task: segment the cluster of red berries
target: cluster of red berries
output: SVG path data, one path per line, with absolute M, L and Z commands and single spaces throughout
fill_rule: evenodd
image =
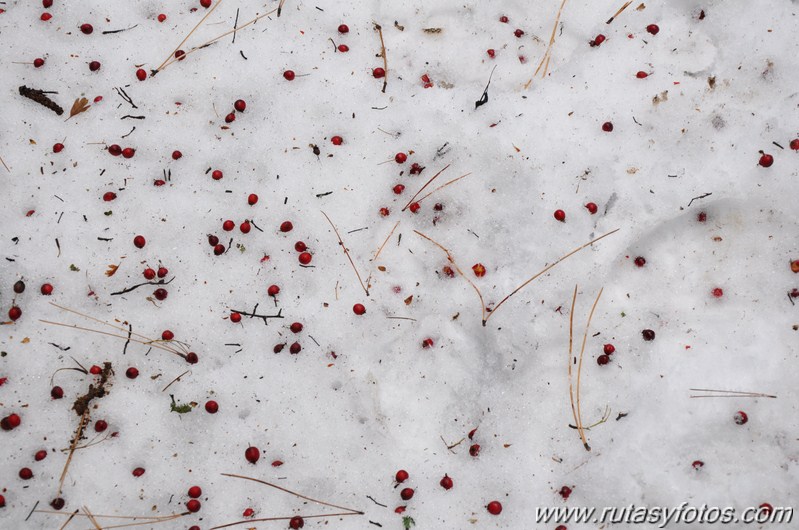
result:
M 234 111 L 240 112 L 244 112 L 247 106 L 245 100 L 239 99 L 234 102 Z M 227 114 L 225 118 L 225 123 L 232 123 L 236 118 L 235 112 L 230 112 L 232 113 Z
M 406 470 L 402 469 L 395 473 L 395 487 L 406 482 L 410 477 L 409 473 Z M 402 501 L 409 501 L 415 496 L 415 490 L 409 487 L 405 487 L 400 490 L 400 497 Z M 446 473 L 439 482 L 439 485 L 445 490 L 453 489 L 454 483 L 451 477 Z M 404 513 L 407 508 L 405 505 L 396 507 L 394 512 L 399 514 Z
M 202 496 L 202 491 L 201 487 L 196 485 L 190 487 L 187 494 L 190 499 L 186 502 L 186 506 L 189 512 L 193 513 L 197 513 L 201 508 L 201 503 L 198 499 Z M 194 528 L 200 529 L 197 527 L 191 527 Z
M 11 321 L 17 321 L 22 315 L 22 309 L 16 305 L 16 299 L 12 302 L 12 306 L 8 312 L 8 316 Z M 26 288 L 24 281 L 19 280 L 13 284 L 13 290 L 15 294 L 23 294 Z M 54 289 L 53 285 L 49 283 L 45 283 L 41 285 L 40 290 L 41 294 L 47 296 L 51 295 Z
M 597 357 L 597 363 L 600 365 L 605 365 L 609 363 L 612 355 L 616 350 L 614 344 L 608 343 L 603 346 L 603 353 Z
M 122 148 L 117 144 L 112 144 L 108 146 L 108 152 L 113 156 L 118 156 L 122 155 L 124 158 L 128 159 L 132 158 L 135 154 L 135 149 L 130 147 Z
M 343 36 L 349 34 L 349 27 L 345 24 L 340 24 L 337 29 L 338 33 Z M 340 52 L 345 53 L 349 51 L 349 47 L 345 44 L 340 44 L 335 48 Z
M 566 215 L 565 211 L 561 209 L 558 209 L 553 212 L 553 216 L 557 221 L 565 223 Z M 598 210 L 597 204 L 593 202 L 587 202 L 584 206 L 592 216 L 593 215 L 596 214 Z
M 290 331 L 295 334 L 298 334 L 302 332 L 304 328 L 303 324 L 299 322 L 293 322 L 289 327 Z M 290 353 L 295 355 L 300 353 L 302 349 L 301 344 L 295 340 L 289 347 Z M 285 347 L 287 343 L 281 343 L 276 345 L 275 345 L 273 349 L 274 353 L 280 353 Z
M 156 279 L 156 275 L 159 278 L 165 278 L 169 272 L 167 268 L 160 265 L 156 270 L 149 267 L 145 268 L 143 272 L 144 279 L 151 280 Z

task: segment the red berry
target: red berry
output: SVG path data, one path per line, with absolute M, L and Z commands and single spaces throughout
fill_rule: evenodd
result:
M 126 377 L 130 379 L 135 379 L 138 377 L 139 373 L 138 369 L 134 367 L 129 367 L 126 371 Z
M 719 298 L 723 296 L 723 291 L 722 289 L 717 287 L 712 290 L 712 294 L 714 297 Z
M 568 499 L 572 492 L 571 488 L 567 486 L 563 486 L 559 491 L 559 493 L 564 500 L 568 500 Z
M 42 3 L 44 8 L 46 9 L 50 8 L 53 4 L 53 0 L 43 0 Z
M 606 132 L 612 132 L 614 127 L 612 123 L 608 121 L 608 122 L 603 123 L 602 128 L 603 131 Z
M 215 255 L 221 255 L 225 253 L 225 249 L 224 245 L 220 244 L 216 244 L 218 245 L 215 245 L 213 250 Z
M 290 330 L 294 333 L 300 333 L 303 329 L 303 324 L 299 322 L 295 322 L 290 325 Z
M 758 515 L 763 513 L 763 516 L 768 516 L 772 513 L 773 509 L 772 505 L 768 503 L 763 503 L 757 508 L 759 508 Z
M 191 512 L 194 513 L 198 512 L 201 508 L 201 504 L 198 500 L 194 499 L 190 499 L 186 504 L 187 509 Z
M 304 521 L 302 517 L 300 516 L 295 516 L 290 519 L 289 524 L 289 528 L 293 530 L 295 530 L 300 529 L 304 527 Z
M 49 21 L 51 18 L 52 20 L 52 15 L 49 13 L 44 12 L 40 17 L 40 20 L 45 21 Z
M 792 260 L 790 264 L 790 268 L 793 273 L 799 273 L 799 259 L 795 260 Z
M 132 475 L 135 477 L 139 477 L 143 475 L 145 473 L 145 469 L 141 467 L 137 467 L 132 471 Z
M 305 243 L 301 241 L 297 241 L 299 242 L 296 242 L 294 247 L 296 252 L 303 252 L 307 250 L 307 247 Z
M 502 23 L 507 23 L 509 22 L 509 18 L 507 16 L 503 15 L 499 17 L 499 21 Z
M 123 149 L 121 153 L 124 158 L 128 159 L 132 158 L 135 154 L 135 150 L 132 148 L 128 147 Z
M 500 514 L 502 510 L 502 506 L 500 502 L 498 501 L 491 501 L 486 507 L 487 511 L 491 514 L 494 515 L 498 515 Z
M 349 32 L 349 29 L 347 25 L 346 24 L 342 24 L 338 26 L 338 32 L 342 34 L 345 34 Z
M 147 76 L 147 72 L 143 69 L 139 68 L 136 72 L 136 76 L 139 81 L 143 81 L 146 80 Z
M 117 197 L 116 193 L 112 192 L 105 192 L 103 196 L 103 201 L 108 202 L 110 202 L 116 199 Z
M 606 37 L 602 34 L 598 34 L 592 42 L 593 42 L 592 46 L 598 46 L 602 44 L 606 39 Z
M 95 422 L 94 428 L 96 432 L 102 432 L 106 430 L 108 426 L 107 422 L 103 420 L 99 420 Z
M 217 236 L 213 235 L 208 235 L 208 241 L 209 245 L 213 247 L 219 244 L 219 240 Z
M 561 222 L 565 222 L 566 215 L 564 211 L 559 209 L 555 211 L 553 215 L 556 220 Z
M 407 159 L 407 155 L 404 152 L 400 152 L 395 155 L 394 159 L 396 163 L 400 164 L 404 163 Z
M 243 511 L 243 517 L 252 517 L 255 513 L 255 512 L 252 508 L 248 508 Z
M 51 390 L 50 394 L 53 399 L 62 399 L 64 395 L 64 392 L 61 386 L 54 386 Z
M 13 321 L 14 321 L 18 320 L 21 316 L 22 314 L 22 310 L 18 307 L 17 306 L 13 306 L 9 309 L 8 314 L 9 318 Z
M 452 278 L 455 276 L 455 272 L 452 268 L 448 266 L 443 266 L 442 271 L 447 277 Z
M 284 70 L 283 76 L 286 80 L 290 81 L 294 80 L 295 76 L 295 75 L 294 71 L 290 70 L 286 70 L 285 72 Z
M 639 256 L 634 259 L 634 264 L 638 267 L 644 267 L 646 263 L 646 259 L 641 256 Z
M 20 294 L 24 292 L 26 287 L 24 282 L 22 280 L 18 280 L 14 285 L 13 287 L 13 291 L 18 294 Z
M 122 148 L 117 144 L 113 144 L 108 147 L 108 149 L 109 153 L 113 156 L 118 156 L 122 154 Z
M 655 332 L 653 330 L 649 329 L 644 329 L 643 331 L 642 329 L 642 334 L 643 340 L 647 341 L 651 341 L 654 340 L 655 336 Z
M 163 23 L 167 18 L 168 17 L 164 14 L 159 14 L 157 18 L 159 22 Z
M 743 411 L 739 411 L 735 413 L 733 418 L 735 423 L 738 425 L 742 425 L 747 423 L 748 421 L 748 415 Z
M 13 413 L 8 416 L 4 418 L 0 422 L 0 426 L 4 430 L 8 431 L 17 428 L 21 423 L 21 419 L 19 415 Z
M 249 194 L 247 203 L 251 206 L 255 205 L 258 201 L 258 195 L 254 194 Z
M 293 228 L 293 224 L 289 221 L 284 221 L 280 226 L 280 231 L 285 233 L 290 232 Z
M 401 490 L 400 495 L 402 499 L 402 500 L 406 501 L 410 500 L 413 496 L 415 492 L 412 488 L 405 488 Z
M 598 210 L 598 208 L 596 204 L 592 202 L 590 202 L 585 204 L 585 208 L 589 211 L 590 214 L 596 214 Z
M 240 224 L 240 231 L 245 234 L 249 233 L 251 230 L 251 225 L 249 221 L 246 220 Z
M 19 477 L 24 480 L 29 480 L 33 477 L 33 473 L 31 469 L 26 467 L 19 470 Z
M 372 70 L 372 74 L 374 78 L 379 79 L 385 77 L 386 73 L 384 69 L 380 67 L 377 67 Z
M 659 26 L 655 24 L 651 24 L 646 27 L 646 31 L 651 34 L 656 36 L 659 31 Z
M 279 353 L 284 349 L 285 345 L 285 343 L 281 344 L 278 344 L 274 346 L 273 351 L 275 354 Z
M 224 220 L 222 227 L 224 231 L 232 231 L 235 227 L 235 223 L 231 220 L 226 220 L 225 222 Z
M 337 48 L 339 52 L 345 53 L 349 51 L 349 47 L 345 44 L 339 44 Z
M 409 207 L 410 211 L 415 214 L 416 213 L 420 210 L 421 206 L 420 206 L 419 202 L 413 202 Z
M 491 58 L 495 58 L 495 55 L 496 53 L 494 49 L 488 49 L 486 53 Z
M 231 123 L 236 120 L 236 116 L 234 113 L 230 113 L 226 115 L 225 120 L 226 123 Z
M 707 218 L 707 216 L 706 212 L 699 212 L 699 214 L 697 216 L 697 221 L 700 222 L 706 222 Z
M 42 295 L 48 296 L 52 294 L 54 288 L 53 287 L 50 283 L 46 283 L 41 286 L 40 291 Z
M 433 346 L 435 344 L 434 343 L 433 339 L 429 338 L 427 338 L 422 341 L 422 347 L 425 348 L 429 348 Z
M 276 285 L 270 285 L 267 291 L 268 295 L 274 297 L 280 292 L 280 288 Z
M 403 470 L 398 470 L 395 476 L 395 479 L 397 483 L 401 483 L 408 479 L 409 478 L 409 474 L 407 471 Z
M 237 312 L 233 312 L 230 314 L 230 318 L 231 322 L 235 323 L 239 323 L 241 320 L 241 314 Z
M 35 461 L 39 461 L 44 460 L 47 456 L 47 451 L 45 450 L 40 450 L 35 453 L 34 457 Z
M 166 299 L 168 295 L 168 291 L 163 288 L 159 288 L 154 291 L 154 295 L 157 300 L 162 301 Z
M 177 150 L 176 150 L 172 152 L 172 156 L 171 154 L 173 160 L 177 160 L 179 159 L 183 156 L 181 151 Z
M 260 452 L 258 448 L 250 446 L 245 451 L 245 457 L 248 462 L 255 464 L 259 460 L 260 456 Z
M 704 466 L 704 462 L 700 460 L 694 460 L 696 461 L 692 462 L 692 467 L 697 470 L 700 469 Z
M 91 61 L 89 64 L 89 70 L 93 72 L 98 71 L 101 67 L 101 63 L 98 61 Z
M 217 402 L 216 401 L 210 400 L 211 401 L 207 401 L 205 405 L 205 409 L 208 413 L 212 414 L 216 414 L 218 411 L 219 407 Z
M 157 275 L 159 278 L 163 278 L 167 276 L 169 271 L 168 270 L 168 269 L 162 266 L 160 267 L 159 267 L 157 271 Z
M 189 352 L 185 357 L 186 361 L 190 364 L 197 364 L 198 362 L 198 356 L 197 354 L 193 352 Z
M 43 66 L 45 63 L 44 59 L 40 58 L 36 58 L 35 60 L 34 58 L 33 64 L 35 68 L 39 68 Z
M 393 192 L 398 195 L 402 193 L 404 191 L 405 187 L 405 186 L 401 184 L 398 184 L 393 187 Z
M 306 265 L 310 264 L 312 260 L 312 256 L 311 254 L 307 252 L 303 252 L 298 257 L 299 261 L 302 265 Z
M 647 78 L 649 74 L 643 71 L 638 71 L 636 74 L 636 78 L 641 79 Z
M 140 235 L 136 235 L 138 236 L 135 236 L 133 242 L 135 247 L 140 249 L 144 247 L 146 243 L 146 241 L 144 237 Z
M 211 6 L 212 2 L 212 0 L 200 0 L 200 5 L 205 8 L 209 8 Z
M 440 481 L 440 485 L 446 490 L 450 490 L 453 486 L 453 482 L 451 478 L 447 475 L 445 473 L 445 475 Z
M 476 263 L 478 264 L 473 265 L 472 269 L 476 277 L 481 277 L 485 276 L 486 272 L 486 268 L 480 263 Z
M 357 315 L 361 315 L 365 314 L 366 310 L 365 306 L 363 304 L 357 303 L 353 306 L 353 312 Z
M 385 207 L 381 207 L 379 211 L 379 213 L 382 217 L 386 217 L 390 215 L 390 211 L 389 209 Z
M 144 278 L 148 280 L 151 280 L 155 278 L 156 274 L 155 270 L 154 270 L 150 268 L 146 268 L 143 273 Z
M 65 506 L 65 502 L 63 498 L 56 498 L 51 501 L 50 506 L 55 510 L 61 510 Z
M 188 492 L 188 496 L 191 498 L 196 498 L 194 499 L 201 497 L 202 493 L 202 489 L 198 486 L 193 486 L 189 488 Z
M 610 361 L 610 357 L 606 354 L 602 354 L 597 357 L 597 364 L 601 366 L 608 364 Z
M 53 152 L 55 153 L 59 153 L 64 149 L 64 145 L 61 143 L 55 143 L 53 147 Z
M 479 456 L 480 451 L 481 447 L 479 444 L 474 444 L 469 447 L 469 453 L 472 457 L 476 457 Z
M 93 365 L 90 369 L 89 372 L 93 375 L 99 375 L 102 373 L 102 369 L 98 366 L 97 365 Z
M 220 170 L 214 170 L 212 173 L 212 178 L 215 180 L 221 180 L 223 177 L 223 172 Z
M 343 138 L 340 136 L 333 136 L 331 139 L 331 143 L 334 145 L 338 146 L 342 145 L 343 141 Z
M 759 165 L 766 168 L 772 166 L 774 161 L 774 159 L 772 155 L 764 153 L 762 153 L 760 158 L 759 161 Z
M 85 23 L 80 26 L 80 31 L 85 34 L 88 35 L 92 33 L 93 33 L 93 27 L 91 24 Z
M 294 342 L 290 347 L 290 353 L 295 355 L 301 352 L 301 345 L 297 342 Z
M 520 29 L 516 29 L 514 32 L 514 35 L 518 38 L 520 38 L 524 35 L 524 31 Z
M 239 99 L 234 102 L 234 109 L 239 112 L 244 112 L 245 110 L 247 105 L 245 101 L 241 99 Z
M 603 350 L 605 354 L 610 355 L 614 353 L 615 351 L 615 346 L 612 344 L 608 343 L 603 346 Z
M 795 150 L 799 150 L 799 138 L 798 138 L 790 141 L 789 145 L 790 149 Z
M 153 183 L 156 187 L 159 187 L 165 185 L 166 182 L 164 180 L 160 179 L 156 179 Z
M 423 166 L 419 166 L 421 165 L 415 162 L 411 165 L 410 173 L 411 175 L 415 175 L 420 174 L 426 168 Z

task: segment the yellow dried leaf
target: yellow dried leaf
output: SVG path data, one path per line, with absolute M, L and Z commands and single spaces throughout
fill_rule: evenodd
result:
M 25 337 L 21 342 L 22 344 L 26 344 L 30 342 L 30 339 L 27 337 Z
M 87 98 L 82 97 L 77 99 L 76 99 L 70 111 L 70 115 L 68 119 L 80 113 L 87 111 L 90 107 Z
M 111 264 L 105 272 L 105 275 L 109 277 L 113 276 L 117 271 L 119 267 L 119 265 Z
M 384 266 L 379 266 L 377 267 L 379 271 L 384 272 L 386 271 L 386 267 Z

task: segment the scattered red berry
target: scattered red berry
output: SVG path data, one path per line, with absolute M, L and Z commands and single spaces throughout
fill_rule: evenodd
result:
M 90 374 L 95 375 L 100 375 L 102 372 L 102 368 L 96 365 L 94 365 L 89 369 Z
M 251 206 L 255 205 L 258 201 L 259 200 L 258 195 L 254 194 L 249 194 L 247 202 Z
M 286 80 L 290 81 L 294 80 L 295 76 L 295 72 L 291 70 L 287 70 L 283 72 L 283 76 Z
M 479 263 L 473 265 L 472 269 L 476 277 L 481 277 L 485 276 L 486 272 L 486 269 L 483 264 Z
M 608 355 L 610 355 L 614 353 L 616 349 L 614 345 L 609 343 L 603 346 L 603 352 Z
M 572 489 L 568 486 L 563 486 L 559 491 L 560 496 L 565 500 L 569 500 L 568 499 L 572 492 Z
M 416 213 L 419 211 L 420 211 L 421 207 L 419 202 L 413 202 L 409 207 L 410 211 L 415 214 Z
M 176 150 L 174 151 L 173 151 L 171 156 L 173 160 L 177 160 L 181 158 L 183 156 L 181 151 L 177 150 Z
M 425 338 L 422 342 L 422 347 L 426 349 L 432 347 L 434 344 L 434 342 L 432 338 Z
M 638 71 L 636 74 L 636 78 L 641 79 L 647 78 L 649 74 L 646 72 L 642 71 Z
M 606 354 L 602 354 L 597 357 L 597 364 L 601 366 L 607 365 L 610 361 L 610 356 Z
M 147 79 L 147 73 L 144 69 L 140 68 L 136 70 L 136 76 L 139 81 L 143 81 Z
M 236 117 L 235 113 L 230 113 L 226 115 L 225 120 L 226 123 L 232 123 L 234 120 L 235 122 Z
M 365 314 L 366 310 L 365 306 L 363 304 L 357 303 L 353 306 L 353 312 L 357 315 L 361 315 Z
M 93 27 L 91 24 L 85 23 L 80 26 L 80 31 L 85 34 L 88 35 L 92 33 L 93 33 Z
M 13 321 L 15 321 L 19 319 L 22 315 L 22 311 L 19 307 L 15 306 L 13 306 L 9 309 L 8 314 L 9 318 Z
M 225 249 L 224 245 L 220 244 L 216 244 L 218 245 L 215 245 L 213 251 L 216 256 L 224 254 L 226 249 Z
M 553 215 L 556 220 L 560 222 L 565 222 L 566 215 L 564 211 L 559 209 L 555 211 Z
M 154 291 L 154 295 L 157 300 L 161 301 L 165 300 L 168 296 L 168 291 L 163 288 L 159 288 Z
M 165 21 L 166 21 L 167 17 L 165 14 L 159 14 L 157 18 L 158 21 L 162 23 Z
M 198 362 L 198 356 L 197 354 L 193 352 L 189 352 L 185 357 L 186 361 L 190 364 L 197 364 Z
M 33 64 L 35 68 L 39 68 L 43 66 L 45 64 L 45 60 L 41 58 L 36 58 L 35 60 L 34 58 Z
M 299 261 L 302 265 L 306 265 L 310 264 L 312 260 L 312 256 L 311 254 L 307 252 L 303 252 L 298 257 Z
M 503 15 L 499 17 L 499 21 L 502 23 L 507 23 L 509 22 L 509 18 L 507 16 Z
M 53 0 L 42 0 L 43 7 L 46 9 L 50 8 L 53 4 Z
M 290 353 L 295 355 L 299 353 L 300 353 L 301 349 L 302 349 L 300 344 L 298 342 L 294 342 L 290 347 Z
M 294 247 L 296 252 L 304 252 L 308 249 L 305 243 L 301 241 L 297 241 L 299 242 L 296 242 Z
M 379 67 L 372 69 L 372 74 L 374 78 L 379 79 L 385 77 L 386 73 L 384 69 L 380 67 Z
M 212 2 L 212 0 L 200 0 L 200 5 L 205 8 L 209 8 L 211 6 Z
M 223 177 L 223 172 L 220 170 L 214 170 L 212 173 L 212 179 L 217 180 L 221 180 Z
M 35 453 L 34 457 L 35 461 L 40 461 L 44 460 L 47 456 L 47 451 L 45 450 L 40 450 Z
M 712 295 L 717 298 L 721 298 L 723 295 L 723 291 L 722 289 L 717 287 L 712 290 Z
M 379 214 L 383 217 L 386 217 L 390 215 L 390 211 L 389 209 L 385 207 L 381 207 L 379 210 Z
M 52 284 L 48 283 L 46 283 L 41 286 L 40 291 L 42 295 L 48 296 L 52 294 L 54 288 L 53 288 Z
M 247 106 L 245 101 L 241 99 L 239 99 L 234 102 L 234 109 L 239 112 L 244 112 Z
M 168 270 L 168 269 L 162 266 L 160 267 L 159 267 L 157 271 L 157 275 L 159 278 L 163 278 L 167 276 L 169 271 Z
M 19 477 L 24 480 L 29 480 L 33 477 L 33 473 L 31 469 L 26 467 L 23 468 L 19 470 Z
M 603 131 L 606 132 L 612 132 L 614 127 L 612 123 L 608 121 L 608 122 L 603 123 L 602 128 Z
M 198 512 L 201 508 L 201 504 L 198 500 L 194 499 L 190 499 L 186 504 L 187 509 L 191 512 L 194 513 Z
M 57 143 L 53 145 L 53 152 L 56 153 L 60 153 L 64 148 L 65 147 L 64 144 L 60 143 Z
M 259 460 L 260 456 L 260 451 L 258 448 L 250 446 L 245 451 L 245 457 L 248 462 L 255 464 Z
M 243 511 L 242 516 L 245 517 L 253 517 L 255 513 L 255 511 L 251 508 L 247 508 Z
M 213 247 L 219 244 L 219 240 L 217 236 L 213 235 L 208 235 L 208 241 L 209 245 Z
M 65 502 L 63 498 L 56 498 L 51 501 L 50 506 L 55 510 L 61 510 L 65 506 Z
M 398 483 L 402 483 L 409 478 L 409 474 L 407 471 L 400 469 L 402 470 L 397 471 L 395 477 L 396 482 Z
M 231 231 L 235 228 L 235 224 L 234 221 L 230 220 L 225 220 L 223 223 L 222 227 L 224 231 Z
M 735 413 L 733 417 L 734 421 L 737 425 L 743 425 L 747 423 L 748 421 L 748 415 L 743 411 L 739 411 Z
M 407 161 L 407 155 L 402 152 L 400 152 L 395 155 L 394 159 L 396 163 L 401 164 Z
M 759 165 L 765 168 L 771 167 L 773 165 L 774 159 L 772 155 L 764 153 L 761 152 L 761 156 L 759 160 Z
M 700 460 L 694 460 L 696 461 L 692 462 L 692 467 L 696 470 L 700 469 L 704 466 L 704 462 Z
M 407 501 L 411 499 L 414 495 L 415 491 L 411 488 L 405 488 L 401 490 L 400 495 L 402 499 L 402 500 Z
M 191 498 L 196 498 L 194 499 L 201 497 L 202 493 L 202 489 L 198 486 L 193 486 L 189 488 L 188 492 L 188 496 Z
M 398 184 L 393 187 L 393 192 L 398 195 L 402 193 L 404 191 L 405 187 L 405 186 L 401 184 Z
M 706 212 L 699 212 L 697 216 L 697 221 L 702 223 L 706 222 L 707 218 L 707 216 Z
M 642 334 L 643 340 L 647 341 L 651 341 L 654 340 L 655 336 L 655 332 L 653 330 L 649 329 L 644 329 L 643 331 L 642 329 Z
M 469 447 L 469 454 L 473 457 L 478 457 L 480 452 L 481 448 L 482 447 L 478 444 L 474 444 Z
M 646 263 L 646 259 L 641 256 L 639 256 L 634 259 L 634 264 L 638 267 L 644 267 Z
M 235 323 L 239 323 L 240 322 L 242 317 L 240 313 L 236 312 L 232 312 L 229 317 L 231 322 Z
M 792 260 L 790 264 L 790 268 L 793 273 L 799 273 L 799 259 L 795 260 Z
M 143 273 L 144 278 L 148 280 L 151 280 L 155 278 L 156 274 L 155 270 L 154 270 L 150 268 L 146 268 Z
M 40 17 L 40 20 L 45 21 L 49 21 L 51 18 L 52 20 L 52 15 L 49 13 L 44 12 Z
M 132 471 L 132 475 L 135 477 L 139 477 L 143 475 L 145 473 L 145 469 L 141 467 L 137 467 Z
M 136 379 L 139 375 L 139 371 L 137 368 L 133 367 L 129 367 L 126 371 L 126 377 L 130 379 Z
M 338 32 L 342 34 L 347 34 L 349 31 L 349 29 L 347 25 L 346 24 L 342 24 L 338 26 Z
M 798 138 L 790 141 L 789 145 L 790 149 L 799 151 L 799 138 Z
M 103 420 L 97 420 L 95 423 L 94 428 L 96 432 L 102 432 L 106 430 L 108 426 L 107 422 Z
M 293 224 L 289 221 L 284 221 L 280 226 L 280 231 L 285 233 L 290 232 L 293 228 Z
M 251 225 L 249 221 L 245 220 L 245 221 L 241 223 L 239 227 L 241 232 L 245 234 L 249 233 L 251 230 Z
M 593 47 L 600 46 L 606 39 L 606 38 L 603 34 L 599 34 L 591 41 L 589 41 L 590 46 Z
M 340 136 L 333 136 L 331 139 L 331 143 L 334 145 L 338 146 L 342 145 L 343 141 L 343 138 Z
M 19 415 L 13 413 L 8 416 L 4 417 L 0 422 L 0 427 L 4 430 L 9 431 L 14 429 L 18 427 L 21 423 L 21 419 Z
M 759 509 L 758 514 L 763 514 L 763 516 L 768 516 L 772 513 L 773 509 L 772 505 L 768 503 L 761 503 L 763 504 L 759 505 Z
M 304 527 L 304 521 L 302 517 L 300 516 L 295 516 L 290 519 L 289 524 L 289 528 L 293 530 L 295 530 L 300 529 Z
M 113 156 L 118 156 L 122 154 L 122 148 L 117 144 L 113 144 L 108 147 L 108 149 L 109 153 Z
M 345 53 L 349 51 L 349 47 L 345 44 L 339 44 L 337 48 L 339 52 Z
M 446 475 L 440 480 L 440 486 L 446 490 L 448 490 L 452 488 L 454 484 L 453 485 L 453 481 L 448 475 L 444 474 Z
M 514 32 L 514 35 L 518 38 L 520 38 L 524 35 L 524 31 L 520 29 L 516 29 Z
M 303 329 L 303 324 L 299 322 L 294 322 L 289 327 L 292 332 L 296 334 L 301 332 Z
M 500 514 L 502 510 L 502 506 L 500 502 L 498 501 L 491 501 L 486 507 L 487 511 L 491 514 L 494 515 L 498 515 Z
M 657 35 L 659 31 L 659 26 L 655 24 L 651 24 L 646 27 L 646 31 L 651 34 L 653 35 Z
M 496 53 L 494 49 L 487 49 L 486 53 L 491 59 L 495 58 Z
M 64 395 L 64 392 L 61 386 L 54 386 L 51 390 L 50 394 L 53 399 L 62 399 Z
M 267 291 L 268 295 L 274 297 L 280 292 L 280 288 L 276 285 L 270 285 Z
M 98 61 L 91 61 L 89 64 L 89 70 L 93 72 L 98 71 L 101 67 L 101 63 Z
M 124 148 L 121 153 L 124 158 L 128 159 L 132 158 L 135 154 L 135 149 L 128 147 L 129 148 Z
M 108 202 L 110 202 L 116 199 L 117 197 L 116 193 L 112 192 L 105 192 L 103 196 L 103 201 Z
M 218 403 L 215 401 L 211 400 L 206 402 L 205 407 L 206 412 L 210 413 L 211 414 L 216 414 L 218 411 L 218 407 L 219 409 Z

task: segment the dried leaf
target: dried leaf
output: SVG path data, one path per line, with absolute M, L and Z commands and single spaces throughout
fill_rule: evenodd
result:
M 404 300 L 404 302 L 406 305 L 410 305 L 412 303 L 413 299 L 413 295 L 412 295 L 408 297 Z
M 90 108 L 87 98 L 82 97 L 77 99 L 76 99 L 70 111 L 70 115 L 68 119 L 76 115 L 86 111 Z
M 105 272 L 105 275 L 109 277 L 113 276 L 117 271 L 119 267 L 119 265 L 111 264 Z
M 386 271 L 386 267 L 384 266 L 379 266 L 377 267 L 379 271 L 384 272 Z
M 31 139 L 29 139 L 29 143 L 32 145 L 36 145 L 37 144 L 35 140 Z
M 30 342 L 30 338 L 26 337 L 21 341 L 22 344 L 26 344 Z

